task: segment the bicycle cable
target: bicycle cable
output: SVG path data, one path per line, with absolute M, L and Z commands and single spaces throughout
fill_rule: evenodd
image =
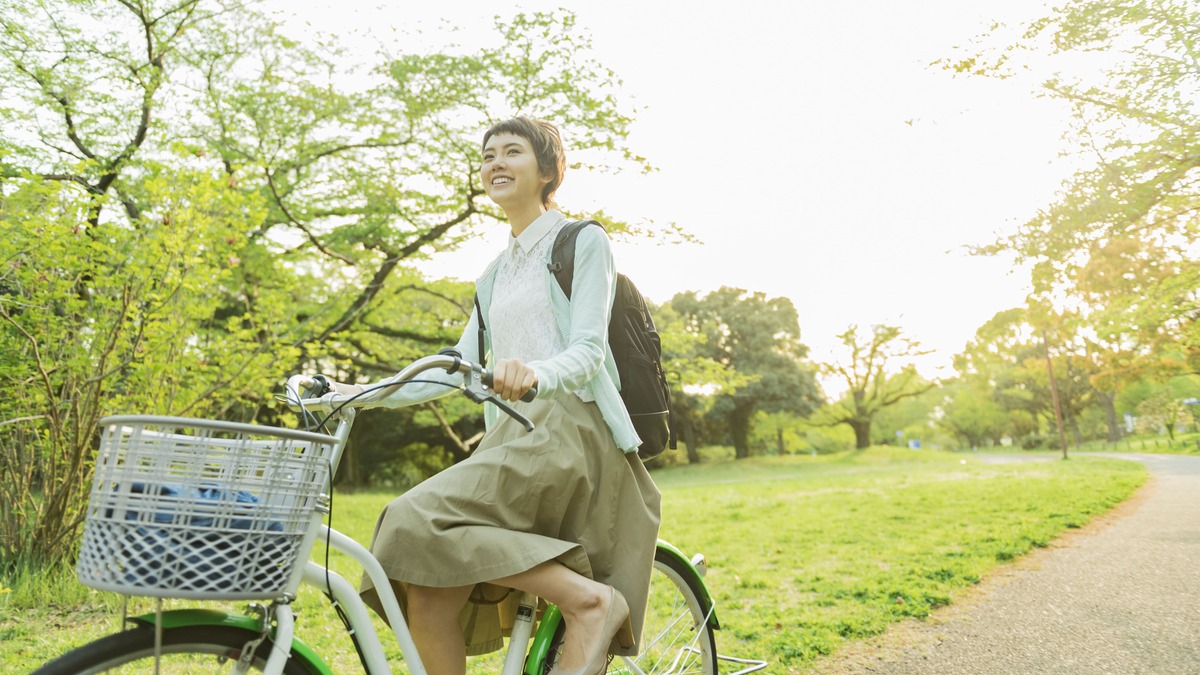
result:
M 304 400 L 296 390 L 288 384 L 285 383 L 285 391 L 289 394 L 294 395 L 299 409 L 300 423 L 304 430 L 311 432 L 318 431 L 322 431 L 327 435 L 331 435 L 324 421 L 318 419 L 315 413 L 309 410 L 304 404 Z
M 328 505 L 324 559 L 325 587 L 322 592 L 330 603 L 350 638 L 355 648 L 361 663 L 367 662 L 362 646 L 348 616 L 333 593 L 330 564 L 330 557 L 334 508 L 333 469 L 332 458 L 326 458 L 327 472 L 326 478 Z M 304 405 L 302 396 L 291 387 L 287 385 L 287 391 L 294 395 L 300 409 L 301 423 L 307 431 L 322 431 L 327 435 L 332 435 L 326 424 L 329 418 L 320 419 Z
M 403 381 L 381 384 L 365 387 L 363 391 L 353 395 L 332 409 L 320 422 L 320 426 L 324 427 L 326 423 L 330 419 L 344 408 L 355 400 L 371 392 L 386 388 L 398 388 L 405 385 L 412 384 L 435 384 L 444 386 L 451 389 L 460 389 L 457 385 L 445 382 L 435 380 L 419 379 L 412 379 Z
M 324 565 L 326 586 L 323 592 L 341 621 L 355 648 L 361 663 L 367 663 L 367 659 L 355 630 L 340 603 L 334 595 L 331 580 L 330 557 L 334 509 L 333 468 L 331 458 L 327 458 L 327 492 L 329 503 L 324 558 Z M 318 420 L 317 415 L 308 409 L 299 393 L 288 385 L 287 390 L 296 397 L 300 411 L 302 425 L 309 431 L 322 431 L 331 436 L 326 423 L 336 414 L 359 397 L 382 388 L 397 387 L 413 383 L 439 384 L 452 389 L 459 389 L 455 384 L 432 380 L 412 379 L 403 381 L 365 387 L 363 391 L 352 396 L 335 407 L 323 418 Z

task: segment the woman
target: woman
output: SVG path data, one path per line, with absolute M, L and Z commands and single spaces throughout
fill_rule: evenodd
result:
M 636 654 L 646 602 L 659 521 L 659 493 L 635 452 L 640 443 L 619 396 L 615 366 L 607 345 L 607 329 L 615 288 L 615 270 L 607 236 L 601 228 L 586 228 L 578 234 L 572 298 L 569 302 L 547 268 L 552 243 L 567 219 L 551 207 L 567 165 L 558 130 L 547 122 L 519 117 L 495 125 L 484 135 L 480 176 L 487 195 L 505 211 L 512 233 L 508 246 L 475 283 L 486 330 L 482 347 L 478 338 L 479 314 L 473 314 L 456 348 L 470 360 L 490 353 L 496 393 L 536 423 L 534 433 L 485 405 L 486 435 L 473 455 L 394 500 L 379 517 L 372 545 L 404 607 L 418 651 L 430 674 L 465 673 L 465 656 L 499 649 L 512 623 L 519 591 L 529 592 L 561 608 L 566 624 L 564 647 L 553 673 L 603 673 L 610 653 Z M 452 390 L 429 385 L 402 386 L 384 402 L 392 406 L 416 404 Z M 363 598 L 378 609 L 378 597 L 369 580 L 363 578 Z M 518 399 L 536 384 L 537 398 L 527 405 Z M 340 393 L 357 394 L 362 386 L 334 384 Z

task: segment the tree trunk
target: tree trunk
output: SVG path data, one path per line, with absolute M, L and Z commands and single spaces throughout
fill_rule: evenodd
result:
M 695 431 L 691 420 L 681 415 L 676 418 L 679 428 L 679 435 L 684 445 L 689 464 L 701 462 L 698 452 L 698 447 L 695 441 Z
M 853 420 L 846 423 L 854 430 L 856 442 L 856 449 L 861 450 L 870 447 L 870 438 L 871 422 L 868 420 Z
M 1102 407 L 1105 413 L 1107 425 L 1107 442 L 1114 443 L 1120 440 L 1122 436 L 1122 429 L 1118 421 L 1118 417 L 1115 407 L 1115 392 L 1097 392 Z
M 1075 447 L 1079 447 L 1085 442 L 1081 432 L 1076 415 L 1073 413 L 1068 413 L 1067 421 L 1074 440 Z
M 780 456 L 787 454 L 784 441 L 784 432 L 782 428 L 777 429 L 777 451 Z
M 746 406 L 746 408 L 736 407 L 730 416 L 731 433 L 735 450 L 735 459 L 749 458 L 750 454 L 748 443 L 750 421 L 754 411 L 753 407 Z

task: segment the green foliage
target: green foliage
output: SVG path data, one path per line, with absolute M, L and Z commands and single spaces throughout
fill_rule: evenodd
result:
M 964 377 L 943 384 L 942 416 L 937 421 L 938 425 L 947 430 L 959 441 L 959 446 L 966 449 L 976 449 L 1000 445 L 1005 437 L 1011 437 L 1019 426 L 1014 413 L 1006 409 L 996 400 L 994 388 L 984 379 L 977 377 Z
M 713 354 L 706 346 L 706 336 L 694 327 L 689 319 L 668 302 L 660 306 L 649 304 L 649 308 L 661 339 L 663 366 L 671 386 L 672 405 L 677 436 L 688 461 L 697 462 L 702 461 L 698 449 L 710 438 L 722 438 L 727 431 L 709 417 L 718 392 L 733 391 L 749 382 L 752 376 L 738 371 L 715 359 Z M 666 465 L 668 461 L 658 461 L 655 466 Z M 667 458 L 674 462 L 679 458 Z
M 399 55 L 352 79 L 334 49 L 302 46 L 255 6 L 223 0 L 189 0 L 182 3 L 49 0 L 0 0 L 0 115 L 5 131 L 0 144 L 0 370 L 21 392 L 0 407 L 0 565 L 63 559 L 73 547 L 100 417 L 109 413 L 166 413 L 294 425 L 268 400 L 280 377 L 300 369 L 337 373 L 350 380 L 373 379 L 457 339 L 469 305 L 469 285 L 422 280 L 407 263 L 455 245 L 499 217 L 477 184 L 478 142 L 486 125 L 519 112 L 549 118 L 561 127 L 577 163 L 593 168 L 649 166 L 624 143 L 632 117 L 618 100 L 616 76 L 592 60 L 587 34 L 577 29 L 569 12 L 527 14 L 497 23 L 494 41 L 467 52 Z M 465 455 L 479 429 L 478 409 L 442 402 L 397 420 L 414 431 L 360 454 L 357 479 L 408 483 Z
M 268 365 L 283 353 L 251 326 L 234 328 L 210 322 L 227 295 L 241 285 L 235 266 L 247 243 L 240 233 L 257 204 L 204 173 L 174 172 L 169 181 L 148 165 L 142 190 L 156 197 L 157 209 L 143 212 L 133 228 L 111 225 L 88 226 L 81 216 L 95 209 L 96 200 L 61 183 L 29 179 L 11 182 L 0 220 L 0 260 L 4 260 L 0 299 L 0 372 L 16 385 L 0 408 L 0 503 L 0 560 L 56 560 L 72 548 L 100 416 L 117 412 L 248 415 L 238 408 L 240 391 L 262 390 L 268 386 Z M 219 403 L 213 397 L 218 388 L 228 392 Z
M 1052 436 L 1058 445 L 1051 369 L 1068 442 L 1076 445 L 1099 437 L 1115 443 L 1124 431 L 1120 412 L 1132 412 L 1128 405 L 1118 410 L 1121 391 L 1149 375 L 1131 370 L 1116 373 L 1122 354 L 1099 342 L 1077 313 L 1052 311 L 1044 306 L 1001 311 L 983 325 L 954 362 L 960 378 L 947 391 L 940 424 L 956 436 L 965 447 L 979 447 L 998 443 L 1006 437 L 1026 447 L 1042 447 Z
M 756 412 L 788 412 L 805 416 L 814 409 L 820 397 L 813 372 L 802 361 L 808 350 L 799 340 L 798 316 L 792 302 L 785 298 L 768 299 L 763 293 L 751 293 L 741 289 L 724 287 L 703 297 L 692 292 L 677 294 L 668 304 L 679 320 L 670 322 L 671 327 L 691 336 L 684 354 L 718 366 L 729 374 L 715 376 L 698 389 L 713 396 L 711 415 L 726 424 L 738 457 L 750 456 L 749 437 L 752 431 Z M 687 425 L 700 407 L 682 398 L 683 421 Z
M 1034 293 L 1039 302 L 1074 308 L 1078 322 L 1095 347 L 1098 384 L 1108 395 L 1146 372 L 1171 374 L 1197 372 L 1200 336 L 1196 310 L 1200 304 L 1200 269 L 1196 255 L 1197 176 L 1200 171 L 1199 44 L 1193 35 L 1200 13 L 1195 3 L 1158 0 L 1139 2 L 1088 0 L 1058 6 L 1012 41 L 995 31 L 944 64 L 957 72 L 1004 77 L 1020 69 L 1030 69 L 1044 80 L 1043 94 L 1070 104 L 1076 121 L 1067 135 L 1080 156 L 1082 168 L 1064 184 L 1056 199 L 1010 235 L 983 250 L 989 252 L 1008 251 L 1033 264 Z
M 872 445 L 891 445 L 898 444 L 904 447 L 910 441 L 919 441 L 924 448 L 936 444 L 942 439 L 934 422 L 939 407 L 944 401 L 943 385 L 939 382 L 937 386 L 912 397 L 906 398 L 881 410 L 874 418 L 872 424 Z M 900 437 L 895 433 L 901 431 Z

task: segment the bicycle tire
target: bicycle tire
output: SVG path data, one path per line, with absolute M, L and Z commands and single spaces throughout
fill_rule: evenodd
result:
M 699 579 L 694 569 L 660 549 L 656 554 L 645 621 L 639 655 L 631 657 L 615 657 L 610 660 L 606 673 L 613 675 L 632 673 L 686 675 L 718 675 L 718 659 L 714 631 L 704 610 Z M 543 674 L 548 672 L 560 651 L 566 624 L 560 624 L 551 643 L 550 653 L 544 665 Z
M 259 637 L 257 632 L 237 627 L 209 625 L 194 625 L 163 629 L 160 670 L 164 674 L 184 674 L 203 673 L 202 666 L 211 665 L 211 672 L 228 672 L 246 643 Z M 137 673 L 154 672 L 155 646 L 155 629 L 151 625 L 138 627 L 108 636 L 82 646 L 44 665 L 31 675 L 92 675 L 102 673 Z M 256 649 L 251 668 L 262 671 L 273 644 L 268 636 Z M 301 659 L 294 652 L 282 671 L 287 675 L 314 675 Z

